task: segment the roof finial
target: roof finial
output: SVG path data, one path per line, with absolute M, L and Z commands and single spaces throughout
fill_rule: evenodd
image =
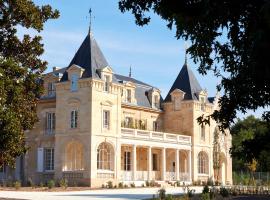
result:
M 185 41 L 185 61 L 184 65 L 187 65 L 187 47 L 188 49 L 187 44 Z
M 132 73 L 131 69 L 131 65 L 130 64 L 129 75 L 130 79 L 132 75 L 131 71 Z
M 92 18 L 92 9 L 90 7 L 89 12 L 90 19 L 89 24 L 89 35 L 91 32 Z

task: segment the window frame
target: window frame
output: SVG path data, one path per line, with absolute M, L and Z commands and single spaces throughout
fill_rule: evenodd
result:
M 200 153 L 199 151 L 198 158 L 198 174 L 202 174 L 207 175 L 209 174 L 209 160 L 208 156 L 206 152 L 201 151 Z
M 78 90 L 78 85 L 79 75 L 74 73 L 74 74 L 71 75 L 71 87 L 70 85 L 71 92 L 77 92 Z
M 110 90 L 109 85 L 110 87 L 110 76 L 108 75 L 104 75 L 104 82 L 105 80 L 104 86 L 104 90 L 105 92 L 109 92 Z
M 103 125 L 103 128 L 106 129 L 110 129 L 110 111 L 108 110 L 103 110 L 103 123 L 102 121 Z
M 153 153 L 152 156 L 152 171 L 158 171 L 159 170 L 158 167 L 158 154 L 157 153 Z
M 55 84 L 54 82 L 48 82 L 47 91 L 48 89 L 48 96 L 55 96 L 56 93 Z
M 127 90 L 127 99 L 126 97 L 127 103 L 132 103 L 132 93 L 131 89 L 127 89 L 126 92 Z
M 205 131 L 205 127 L 206 126 L 202 125 L 200 127 L 200 136 L 201 140 L 205 141 L 206 137 Z
M 157 132 L 159 129 L 158 122 L 157 121 L 153 121 L 153 131 Z
M 124 171 L 131 171 L 131 152 L 129 151 L 124 151 Z
M 50 171 L 54 171 L 54 148 L 50 147 L 52 148 L 44 148 L 44 171 L 46 172 Z
M 71 129 L 75 129 L 78 128 L 78 114 L 79 114 L 77 109 L 73 109 L 75 110 L 71 110 L 70 115 L 70 127 Z
M 46 129 L 45 134 L 50 135 L 55 133 L 56 119 L 55 112 L 46 112 Z
M 114 169 L 113 163 L 114 153 L 111 145 L 105 142 L 101 142 L 103 143 L 99 144 L 97 151 L 97 170 L 102 171 L 113 171 Z

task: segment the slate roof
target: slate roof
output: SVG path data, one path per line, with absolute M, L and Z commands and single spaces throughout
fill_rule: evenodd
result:
M 211 103 L 213 103 L 215 99 L 215 97 L 208 97 L 208 101 Z
M 179 89 L 185 92 L 184 100 L 199 100 L 197 95 L 202 89 L 199 83 L 194 75 L 192 71 L 188 66 L 186 61 L 181 70 L 173 84 L 166 97 L 164 101 L 166 102 L 171 101 L 171 97 L 170 93 L 176 89 Z
M 135 97 L 137 101 L 137 105 L 140 106 L 145 107 L 152 108 L 152 107 L 148 98 L 148 94 L 149 90 L 150 90 L 155 87 L 148 84 L 138 80 L 130 77 L 117 74 L 115 74 L 116 79 L 121 83 L 128 81 L 133 83 L 136 85 L 135 92 Z M 162 102 L 162 97 L 160 97 L 160 102 Z
M 87 35 L 83 42 L 74 56 L 68 67 L 68 68 L 72 65 L 74 64 L 79 66 L 86 70 L 84 72 L 81 78 L 87 78 L 91 77 L 96 78 L 100 78 L 99 74 L 97 73 L 97 69 L 99 69 L 108 66 L 108 63 L 99 47 L 99 46 L 94 38 L 92 33 L 91 32 L 87 34 Z M 65 72 L 61 80 L 61 81 L 65 81 L 68 79 L 67 76 L 67 72 Z

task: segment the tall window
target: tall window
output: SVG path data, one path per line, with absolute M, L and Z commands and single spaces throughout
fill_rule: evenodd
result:
M 126 171 L 130 171 L 131 169 L 131 152 L 127 151 L 125 151 L 124 154 L 124 170 Z
M 71 79 L 71 91 L 74 92 L 78 90 L 78 75 L 76 74 L 72 74 Z
M 154 171 L 158 171 L 158 155 L 154 153 L 152 155 L 152 170 Z
M 46 113 L 46 134 L 53 134 L 55 130 L 55 113 Z
M 55 94 L 55 87 L 54 83 L 50 82 L 49 84 L 48 82 L 48 96 L 54 96 Z
M 157 121 L 153 121 L 153 131 L 158 131 L 158 122 Z
M 72 110 L 71 112 L 71 116 L 70 127 L 73 128 L 77 128 L 78 126 L 78 110 Z
M 200 98 L 201 106 L 201 111 L 205 111 L 205 98 L 203 97 Z
M 50 171 L 54 170 L 54 148 L 45 148 L 44 151 L 44 163 L 45 171 Z
M 159 99 L 158 95 L 155 95 L 154 98 L 154 106 L 155 108 L 159 108 Z
M 127 89 L 127 102 L 130 103 L 131 103 L 131 90 L 129 89 Z
M 201 125 L 200 128 L 201 140 L 205 140 L 205 126 L 203 125 Z
M 113 170 L 113 151 L 112 146 L 108 143 L 104 142 L 100 144 L 97 151 L 97 169 L 102 170 Z
M 83 145 L 80 143 L 76 141 L 71 141 L 73 142 L 68 143 L 65 149 L 65 160 L 63 168 L 63 171 L 74 171 L 83 170 L 84 168 L 84 160 L 83 149 Z
M 110 76 L 106 75 L 104 77 L 105 80 L 104 91 L 109 92 L 109 86 L 110 80 Z
M 206 153 L 204 152 L 200 152 L 198 155 L 198 173 L 201 174 L 208 174 L 208 157 Z
M 103 128 L 109 129 L 110 123 L 110 111 L 106 110 L 104 110 L 103 113 Z

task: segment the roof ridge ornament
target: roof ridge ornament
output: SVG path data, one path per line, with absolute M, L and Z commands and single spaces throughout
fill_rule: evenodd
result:
M 187 65 L 187 51 L 188 47 L 186 41 L 184 46 L 185 50 L 185 60 L 184 65 Z
M 92 18 L 92 10 L 90 6 L 89 13 L 89 18 L 90 16 L 89 25 L 89 35 L 91 32 Z
M 129 74 L 129 78 L 131 78 L 132 74 L 131 66 L 130 64 Z

